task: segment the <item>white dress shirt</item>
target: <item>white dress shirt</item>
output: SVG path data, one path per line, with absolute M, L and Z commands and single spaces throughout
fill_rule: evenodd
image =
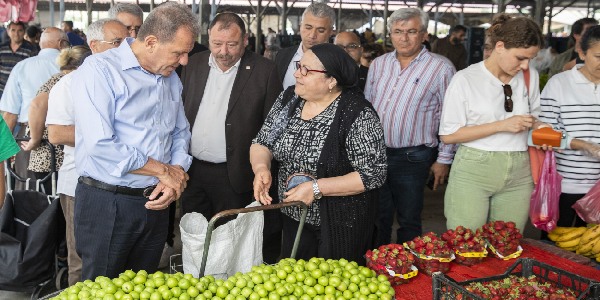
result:
M 296 67 L 295 62 L 300 61 L 300 60 L 303 56 L 304 52 L 303 51 L 303 47 L 302 43 L 301 43 L 298 48 L 291 61 L 286 72 L 283 82 L 283 90 L 287 89 L 288 87 L 296 84 L 296 79 L 294 76 L 295 70 L 296 72 Z
M 192 130 L 191 146 L 190 148 L 192 156 L 200 160 L 216 163 L 223 163 L 227 161 L 226 154 L 225 121 L 227 113 L 230 96 L 240 63 L 241 58 L 236 64 L 226 71 L 222 71 L 217 64 L 211 53 L 208 64 L 210 69 L 204 92 Z

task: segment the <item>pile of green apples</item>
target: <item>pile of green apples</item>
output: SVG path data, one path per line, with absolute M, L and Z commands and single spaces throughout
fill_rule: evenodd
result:
M 62 300 L 83 299 L 121 300 L 138 299 L 160 300 L 165 299 L 210 299 L 239 300 L 243 299 L 260 300 L 294 300 L 314 299 L 319 300 L 362 299 L 394 299 L 395 293 L 387 278 L 382 275 L 377 276 L 371 269 L 343 259 L 338 260 L 313 258 L 307 261 L 287 258 L 274 265 L 266 265 L 254 266 L 249 273 L 237 273 L 225 280 L 208 275 L 198 279 L 189 274 L 167 274 L 160 272 L 149 274 L 145 271 L 135 272 L 129 269 L 113 279 L 102 276 L 97 277 L 94 281 L 88 280 L 76 284 L 64 290 L 57 296 L 53 298 Z

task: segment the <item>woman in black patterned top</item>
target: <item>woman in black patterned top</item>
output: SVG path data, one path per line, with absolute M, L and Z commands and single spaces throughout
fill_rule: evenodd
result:
M 383 132 L 377 114 L 356 86 L 358 78 L 356 65 L 343 49 L 331 44 L 323 44 L 311 47 L 297 64 L 296 84 L 282 93 L 272 108 L 250 150 L 250 160 L 255 174 L 254 187 L 254 197 L 263 204 L 270 204 L 272 200 L 268 193 L 271 184 L 270 161 L 274 157 L 279 163 L 278 196 L 284 201 L 301 201 L 310 206 L 296 257 L 307 259 L 312 257 L 343 258 L 364 263 L 362 256 L 371 246 L 376 211 L 377 191 L 386 179 L 386 159 Z M 300 216 L 300 209 L 296 207 L 283 208 L 282 258 L 290 255 Z M 286 191 L 286 179 L 297 173 L 306 174 L 314 178 Z

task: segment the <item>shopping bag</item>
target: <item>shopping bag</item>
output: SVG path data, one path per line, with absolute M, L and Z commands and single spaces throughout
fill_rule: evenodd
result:
M 245 273 L 251 271 L 251 267 L 263 263 L 262 251 L 263 239 L 263 211 L 249 213 L 240 214 L 234 219 L 218 227 L 213 231 L 208 252 L 205 275 L 211 275 L 217 278 L 225 279 L 239 272 Z M 180 223 L 180 227 L 182 243 L 182 260 L 184 273 L 189 273 L 198 278 L 201 267 L 206 233 L 208 226 L 208 221 L 201 213 L 188 213 L 183 216 Z M 254 202 L 246 207 L 260 206 L 259 202 Z
M 557 172 L 556 167 L 555 155 L 553 151 L 546 151 L 539 182 L 535 187 L 530 200 L 530 209 L 529 214 L 531 222 L 537 228 L 549 232 L 553 230 L 559 217 L 559 199 L 561 192 L 561 186 L 562 176 Z
M 600 224 L 600 179 L 588 192 L 585 196 L 576 202 L 572 207 L 577 213 L 580 218 L 589 224 Z
M 545 157 L 545 151 L 541 149 L 537 149 L 536 147 L 529 146 L 531 147 L 528 147 L 528 151 L 530 158 L 530 164 L 532 176 L 535 185 L 536 184 L 537 185 L 539 181 L 541 173 L 542 173 L 542 168 Z

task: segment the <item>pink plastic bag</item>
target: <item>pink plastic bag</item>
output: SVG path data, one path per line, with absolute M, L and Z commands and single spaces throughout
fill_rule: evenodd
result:
M 600 224 L 600 179 L 588 192 L 585 196 L 576 202 L 571 208 L 575 209 L 580 218 L 589 224 Z
M 559 199 L 561 192 L 561 186 L 562 176 L 557 172 L 554 151 L 546 151 L 541 173 L 540 179 L 531 196 L 529 216 L 532 223 L 536 228 L 549 232 L 553 230 L 559 217 Z

